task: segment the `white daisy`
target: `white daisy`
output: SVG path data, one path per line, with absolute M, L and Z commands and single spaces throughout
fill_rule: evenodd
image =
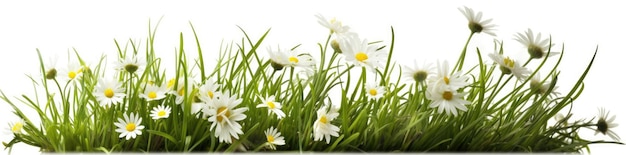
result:
M 146 99 L 146 101 L 160 100 L 166 97 L 167 90 L 166 89 L 164 86 L 157 86 L 153 84 L 146 84 L 145 89 L 142 94 L 139 94 L 140 97 Z
M 438 107 L 438 113 L 443 113 L 444 110 L 448 115 L 453 114 L 451 115 L 457 116 L 457 109 L 463 111 L 467 111 L 467 107 L 464 105 L 470 104 L 470 102 L 463 99 L 465 92 L 461 93 L 457 92 L 455 89 L 451 89 L 444 85 L 442 85 L 435 88 L 430 89 L 426 94 L 427 99 L 432 100 L 430 107 L 434 108 Z
M 426 80 L 431 73 L 432 75 L 432 68 L 430 63 L 425 63 L 421 66 L 422 67 L 418 66 L 417 61 L 414 61 L 414 63 L 413 67 L 407 66 L 404 67 L 405 71 L 404 70 L 403 74 L 407 80 L 408 81 L 414 81 L 420 83 Z
M 105 79 L 100 78 L 98 82 L 95 90 L 93 94 L 99 102 L 101 106 L 107 107 L 108 106 L 112 104 L 116 104 L 123 101 L 123 99 L 126 95 L 122 86 L 118 81 L 113 78 Z
M 175 102 L 176 104 L 180 104 L 183 103 L 186 93 L 190 98 L 188 99 L 192 99 L 191 97 L 192 95 L 187 93 L 190 93 L 191 93 L 193 89 L 193 80 L 190 80 L 190 78 L 187 82 L 187 85 L 185 85 L 185 79 L 181 78 L 181 80 L 180 78 L 176 84 L 176 82 L 175 80 L 173 84 L 171 80 L 168 83 L 168 87 L 171 88 L 173 88 L 168 92 L 176 97 Z M 170 85 L 171 82 L 172 84 Z
M 492 19 L 482 20 L 482 12 L 479 11 L 479 12 L 475 14 L 474 10 L 465 6 L 462 8 L 458 8 L 461 13 L 463 13 L 467 20 L 469 21 L 468 26 L 472 33 L 485 33 L 495 37 L 497 35 L 492 31 L 494 31 L 496 26 L 495 24 L 491 24 Z
M 273 127 L 271 127 L 265 131 L 264 132 L 266 136 L 267 142 L 266 144 L 270 147 L 270 149 L 276 150 L 276 145 L 285 145 L 285 141 L 284 138 L 278 130 Z
M 447 60 L 442 63 L 438 62 L 437 65 L 438 72 L 437 73 L 434 77 L 430 78 L 428 78 L 429 84 L 429 89 L 441 87 L 445 87 L 444 86 L 448 87 L 452 90 L 456 90 L 466 86 L 470 84 L 467 82 L 470 78 L 462 74 L 461 71 L 450 74 L 449 64 L 448 64 Z
M 555 91 L 559 87 L 555 85 L 551 92 L 547 92 L 553 83 L 553 81 L 548 80 L 542 81 L 540 73 L 538 73 L 532 77 L 530 83 L 530 87 L 533 92 L 542 95 L 546 93 L 550 93 L 548 95 L 552 96 L 556 96 L 560 95 L 560 93 Z
M 64 79 L 64 80 L 72 82 L 77 82 L 82 76 L 85 69 L 84 68 L 80 63 L 74 62 L 70 62 L 72 63 L 68 63 L 68 67 L 62 70 L 61 71 L 59 75 Z
M 142 134 L 141 130 L 145 128 L 142 124 L 141 126 L 142 118 L 138 116 L 140 115 L 134 115 L 136 114 L 132 113 L 129 115 L 123 115 L 124 119 L 120 118 L 118 118 L 118 122 L 114 123 L 114 125 L 118 127 L 118 129 L 114 130 L 120 134 L 119 138 L 126 137 L 126 141 L 132 138 L 136 138 L 137 136 Z
M 263 103 L 260 104 L 256 106 L 257 108 L 266 107 L 268 108 L 268 112 L 269 111 L 276 114 L 277 118 L 280 119 L 286 116 L 286 115 L 281 109 L 282 107 L 280 102 L 275 102 L 275 95 L 274 97 L 273 95 L 266 98 L 258 96 L 260 97 Z
M 270 48 L 268 48 L 269 53 L 272 67 L 276 70 L 282 70 L 282 68 L 287 67 L 298 67 L 306 69 L 311 69 L 315 66 L 315 61 L 313 57 L 309 54 L 305 53 L 301 54 L 297 51 L 293 51 L 289 49 L 285 49 L 273 50 Z
M 25 125 L 24 121 L 25 120 L 22 119 L 12 122 L 9 123 L 9 129 L 11 132 L 12 133 L 17 134 L 21 134 L 23 130 L 23 128 Z
M 601 108 L 600 110 L 599 108 L 600 114 L 599 118 L 596 124 L 597 129 L 594 135 L 598 135 L 596 134 L 601 133 L 604 135 L 608 135 L 607 134 L 614 140 L 618 141 L 621 139 L 620 138 L 615 132 L 610 129 L 618 126 L 618 124 L 613 122 L 615 119 L 615 115 L 614 115 L 609 118 L 609 113 L 603 108 Z
M 331 135 L 338 138 L 339 134 L 338 133 L 340 129 L 336 126 L 330 123 L 334 120 L 334 119 L 338 117 L 339 113 L 337 112 L 337 108 L 332 107 L 330 111 L 326 111 L 327 109 L 326 105 L 320 108 L 317 112 L 317 119 L 314 123 L 313 125 L 314 129 L 314 140 L 316 141 L 320 141 L 324 139 L 325 138 L 326 139 L 326 143 L 329 144 L 331 139 Z
M 548 54 L 548 49 L 550 49 L 550 47 L 554 46 L 554 44 L 550 44 L 550 38 L 547 38 L 542 40 L 541 35 L 541 33 L 537 33 L 537 35 L 534 34 L 531 29 L 529 29 L 524 33 L 526 34 L 521 33 L 517 33 L 515 36 L 515 40 L 516 40 L 527 47 L 527 50 L 530 55 L 531 58 L 533 58 L 537 59 L 542 58 L 547 55 L 548 56 L 553 56 L 558 54 L 561 52 L 549 52 Z
M 362 40 L 356 35 L 344 40 L 340 45 L 341 50 L 345 57 L 345 60 L 351 62 L 356 65 L 362 67 L 367 67 L 370 71 L 375 72 L 377 68 L 384 68 L 384 64 L 387 58 L 388 54 L 386 51 L 380 50 L 376 50 L 380 47 L 373 46 L 368 44 L 367 40 Z
M 367 96 L 371 99 L 377 99 L 383 97 L 386 92 L 385 88 L 384 86 L 380 86 L 374 83 L 367 83 L 364 88 Z
M 331 20 L 327 20 L 325 17 L 320 14 L 316 14 L 318 15 L 314 15 L 317 17 L 318 21 L 319 24 L 329 29 L 331 33 L 337 34 L 341 34 L 346 33 L 349 31 L 349 26 L 343 26 L 341 21 L 336 20 L 336 18 L 332 18 Z
M 167 106 L 159 105 L 156 107 L 154 107 L 152 111 L 150 116 L 155 120 L 163 118 L 168 118 L 170 113 L 171 113 L 171 107 Z
M 526 80 L 531 72 L 531 71 L 524 67 L 523 67 L 518 63 L 514 60 L 508 57 L 504 58 L 501 54 L 495 53 L 490 53 L 488 56 L 495 62 L 501 67 L 499 67 L 503 74 L 512 74 L 520 81 Z
M 213 80 L 207 80 L 204 84 L 199 87 L 199 99 L 207 103 L 214 99 L 217 95 L 218 97 L 220 92 L 217 91 L 217 89 L 221 86 L 218 84 Z
M 143 72 L 145 65 L 145 60 L 141 59 L 142 58 L 137 58 L 137 56 L 132 56 L 126 55 L 124 59 L 120 59 L 119 62 L 116 63 L 116 68 L 120 70 L 124 70 L 130 73 L 136 73 L 139 75 Z
M 50 57 L 49 58 L 49 62 L 48 60 L 45 64 L 44 62 L 45 71 L 44 75 L 46 79 L 51 80 L 55 79 L 57 77 L 58 71 L 56 67 L 58 58 L 58 55 L 55 54 L 54 56 Z
M 242 103 L 242 99 L 238 99 L 234 96 L 232 96 L 225 94 L 221 94 L 223 95 L 213 100 L 213 104 L 207 104 L 211 106 L 208 111 L 209 116 L 208 121 L 211 122 L 211 130 L 215 129 L 214 130 L 215 136 L 218 137 L 220 142 L 232 143 L 232 137 L 235 139 L 239 139 L 238 134 L 243 134 L 242 127 L 237 121 L 240 121 L 246 118 L 246 115 L 242 113 L 249 109 L 244 107 L 235 109 L 235 107 Z

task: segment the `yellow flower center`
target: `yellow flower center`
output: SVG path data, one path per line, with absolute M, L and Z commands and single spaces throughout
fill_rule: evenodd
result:
M 289 61 L 293 63 L 298 63 L 299 61 L 297 57 L 291 56 L 290 58 L 289 56 Z
M 156 114 L 160 117 L 162 117 L 166 115 L 166 112 L 163 110 L 160 111 Z
M 442 97 L 446 100 L 452 100 L 453 96 L 452 92 L 449 91 L 445 91 L 442 95 Z
M 271 101 L 267 102 L 267 104 L 270 109 L 274 109 L 275 108 L 275 104 Z
M 105 88 L 104 95 L 108 98 L 112 98 L 114 96 L 114 92 L 111 88 L 107 88 L 106 90 Z
M 271 135 L 267 135 L 267 141 L 271 143 L 275 142 L 274 141 L 274 137 Z
M 178 91 L 178 95 L 183 96 L 185 92 L 185 87 L 181 87 Z
M 129 132 L 131 132 L 135 130 L 136 129 L 136 125 L 133 123 L 128 123 L 126 126 L 126 130 Z
M 449 76 L 444 76 L 443 81 L 444 79 L 445 84 L 449 84 L 450 82 L 450 81 L 448 77 Z
M 362 62 L 368 59 L 368 55 L 362 52 L 357 52 L 359 53 L 356 53 L 355 57 L 358 61 Z
M 208 91 L 207 95 L 212 99 L 213 99 L 214 95 L 215 94 L 211 91 Z
M 515 63 L 514 60 L 512 60 L 508 57 L 504 59 L 504 65 L 510 68 L 513 68 Z
M 228 119 L 226 118 L 230 117 L 230 112 L 229 112 L 227 107 L 224 106 L 219 108 L 218 107 L 217 112 L 218 115 L 217 120 L 218 122 L 222 122 L 224 118 Z M 225 114 L 221 116 L 219 116 L 219 114 L 223 113 Z
M 71 79 L 74 79 L 76 77 L 77 73 L 73 71 L 72 71 L 68 73 L 68 77 Z
M 157 97 L 157 96 L 156 92 L 152 91 L 153 92 L 149 92 L 147 96 L 151 99 L 153 99 Z
M 319 122 L 324 123 L 324 124 L 328 123 L 327 117 L 324 115 L 325 116 L 321 116 L 321 119 L 320 117 Z
M 371 96 L 376 96 L 378 92 L 377 91 L 376 89 L 371 89 L 370 88 L 369 93 Z
M 19 122 L 18 122 L 14 124 L 11 129 L 13 133 L 17 133 L 21 132 L 21 131 L 23 127 L 23 123 Z

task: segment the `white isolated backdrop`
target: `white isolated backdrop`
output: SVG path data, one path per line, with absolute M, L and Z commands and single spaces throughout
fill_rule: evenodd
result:
M 626 24 L 622 21 L 626 11 L 615 2 L 530 1 L 506 2 L 492 0 L 472 1 L 343 1 L 322 0 L 318 1 L 235 1 L 222 2 L 185 1 L 175 2 L 147 1 L 111 1 L 95 2 L 73 1 L 38 1 L 0 2 L 0 68 L 1 72 L 0 89 L 9 96 L 18 96 L 22 94 L 32 94 L 32 85 L 26 75 L 39 76 L 36 49 L 41 51 L 45 60 L 55 55 L 59 58 L 57 68 L 66 67 L 68 51 L 75 49 L 86 59 L 93 63 L 104 54 L 109 56 L 108 67 L 117 55 L 113 39 L 117 39 L 123 46 L 130 38 L 144 47 L 148 32 L 148 20 L 154 25 L 162 17 L 156 36 L 156 51 L 165 61 L 171 63 L 174 50 L 178 48 L 179 34 L 183 33 L 189 57 L 195 57 L 195 44 L 189 23 L 193 24 L 199 36 L 206 60 L 214 60 L 221 42 L 240 41 L 243 35 L 237 26 L 241 26 L 253 38 L 259 38 L 268 28 L 272 28 L 261 49 L 271 46 L 291 47 L 302 43 L 301 50 L 317 53 L 317 43 L 322 43 L 328 35 L 328 30 L 318 24 L 314 15 L 319 13 L 329 18 L 335 17 L 350 27 L 362 37 L 372 41 L 381 40 L 386 44 L 390 43 L 391 34 L 390 27 L 394 27 L 396 38 L 393 60 L 401 64 L 410 65 L 414 60 L 432 62 L 443 59 L 455 62 L 468 36 L 467 21 L 457 8 L 467 6 L 483 13 L 483 18 L 494 18 L 493 22 L 498 25 L 495 39 L 504 40 L 507 54 L 524 61 L 527 57 L 523 46 L 512 39 L 513 35 L 529 28 L 544 35 L 551 35 L 557 48 L 565 47 L 564 59 L 560 67 L 559 90 L 563 93 L 573 85 L 588 63 L 597 47 L 599 52 L 585 83 L 584 94 L 574 103 L 574 118 L 590 119 L 596 116 L 600 107 L 606 107 L 613 115 L 617 114 L 616 122 L 622 125 L 613 130 L 626 139 L 626 117 L 621 96 L 626 83 L 621 78 L 626 39 Z M 0 111 L 1 141 L 8 142 L 12 137 L 7 129 L 8 122 L 18 120 L 9 105 L 0 100 Z M 492 51 L 494 37 L 480 34 L 471 41 L 468 59 L 475 58 L 474 48 L 479 47 L 484 54 Z M 609 144 L 591 145 L 592 153 L 604 154 L 626 149 L 625 146 Z M 18 143 L 13 150 L 14 154 L 37 153 L 39 149 Z M 583 137 L 596 140 L 610 140 L 608 136 L 600 135 L 594 136 L 592 130 L 582 129 Z M 36 117 L 36 113 L 28 113 L 29 116 Z M 557 61 L 555 57 L 548 61 Z

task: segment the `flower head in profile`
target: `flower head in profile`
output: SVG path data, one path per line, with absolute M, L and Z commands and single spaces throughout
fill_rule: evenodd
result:
M 386 61 L 388 54 L 387 52 L 382 50 L 378 50 L 379 47 L 369 44 L 367 40 L 361 40 L 357 35 L 351 37 L 344 40 L 340 45 L 341 49 L 346 61 L 351 62 L 357 66 L 364 67 L 375 73 L 376 68 L 384 68 L 383 63 Z
M 343 26 L 341 21 L 336 20 L 336 18 L 332 18 L 331 20 L 327 20 L 325 17 L 320 14 L 316 14 L 318 15 L 314 15 L 317 17 L 318 21 L 319 24 L 329 29 L 331 33 L 340 34 L 347 33 L 349 30 L 349 26 Z
M 530 83 L 530 87 L 533 92 L 533 93 L 542 95 L 548 93 L 549 96 L 557 96 L 561 94 L 555 90 L 559 87 L 556 85 L 555 81 L 548 80 L 542 81 L 540 73 L 538 73 L 532 77 Z M 550 88 L 553 84 L 554 86 L 551 91 Z
M 118 128 L 114 131 L 120 133 L 119 138 L 126 137 L 126 140 L 133 138 L 133 139 L 142 134 L 142 129 L 144 129 L 144 125 L 141 125 L 142 119 L 139 115 L 134 115 L 136 114 L 132 113 L 128 115 L 123 115 L 124 119 L 120 118 L 118 118 L 118 122 L 114 123 L 114 125 Z
M 531 71 L 526 68 L 521 66 L 519 63 L 512 59 L 508 57 L 505 58 L 505 57 L 500 54 L 493 52 L 495 53 L 490 53 L 488 56 L 495 62 L 501 67 L 499 67 L 503 74 L 512 74 L 520 81 L 526 80 L 531 72 Z
M 313 57 L 309 54 L 305 53 L 300 53 L 300 52 L 288 49 L 280 49 L 275 51 L 270 48 L 268 48 L 269 53 L 272 67 L 276 70 L 281 70 L 285 67 L 297 67 L 307 69 L 311 69 L 315 66 L 315 61 Z
M 313 125 L 314 131 L 314 140 L 317 141 L 322 141 L 325 137 L 327 145 L 329 142 L 330 144 L 331 136 L 338 137 L 339 135 L 338 133 L 340 129 L 336 126 L 330 123 L 332 121 L 339 116 L 338 109 L 334 108 L 334 107 L 327 111 L 327 106 L 325 105 L 320 108 L 317 112 L 317 119 L 314 123 Z
M 415 60 L 414 63 L 413 67 L 407 66 L 404 67 L 405 71 L 404 70 L 403 74 L 408 81 L 414 81 L 418 83 L 420 83 L 426 81 L 429 75 L 432 74 L 431 68 L 431 64 L 430 63 L 428 64 L 424 63 L 422 66 L 418 66 L 417 62 Z
M 482 12 L 478 11 L 480 12 L 475 13 L 473 9 L 472 9 L 465 6 L 462 8 L 458 8 L 460 12 L 464 14 L 464 15 L 467 19 L 469 21 L 468 26 L 472 33 L 484 33 L 488 34 L 492 36 L 496 36 L 496 35 L 493 31 L 496 29 L 493 29 L 497 26 L 491 23 L 492 19 L 482 20 Z
M 438 108 L 438 113 L 442 113 L 445 111 L 447 115 L 451 114 L 455 116 L 458 114 L 457 109 L 461 111 L 467 111 L 467 107 L 464 105 L 470 104 L 470 102 L 463 99 L 466 93 L 460 93 L 448 86 L 441 85 L 431 89 L 426 93 L 426 97 L 433 102 L 429 103 L 431 108 Z
M 23 119 L 19 119 L 21 120 L 14 121 L 9 123 L 9 130 L 12 132 L 10 133 L 17 134 L 21 134 L 23 130 L 25 124 Z
M 168 118 L 170 113 L 171 113 L 171 107 L 167 106 L 159 105 L 156 108 L 155 106 L 151 112 L 150 116 L 155 120 L 163 118 Z
M 516 40 L 527 47 L 527 50 L 531 58 L 538 59 L 542 58 L 545 56 L 553 56 L 559 54 L 559 52 L 549 52 L 549 49 L 555 44 L 551 44 L 550 38 L 548 38 L 542 39 L 541 34 L 542 33 L 538 33 L 535 35 L 531 29 L 529 29 L 523 33 L 517 33 L 515 36 L 515 40 Z
M 114 78 L 104 79 L 100 78 L 98 82 L 95 90 L 93 94 L 99 102 L 101 106 L 105 106 L 106 107 L 112 104 L 116 104 L 122 102 L 124 97 L 126 96 L 123 89 L 121 84 L 116 80 Z
M 266 107 L 267 107 L 270 112 L 275 113 L 278 119 L 280 119 L 286 116 L 286 115 L 281 109 L 282 107 L 280 102 L 276 102 L 275 100 L 275 96 L 271 95 L 273 96 L 265 97 L 267 98 L 258 96 L 261 98 L 262 102 L 262 103 L 256 106 L 257 108 Z
M 46 79 L 51 80 L 55 79 L 57 77 L 58 71 L 56 67 L 58 58 L 58 55 L 54 55 L 54 56 L 49 58 L 49 62 L 48 60 L 44 65 L 45 69 L 44 76 Z
M 146 101 L 160 100 L 166 97 L 167 90 L 166 89 L 164 86 L 159 86 L 152 84 L 146 84 L 145 89 L 143 92 L 144 93 L 139 94 L 140 97 L 146 99 Z
M 272 127 L 270 127 L 270 128 L 264 131 L 267 141 L 266 145 L 271 149 L 274 150 L 276 150 L 276 145 L 285 145 L 285 141 L 283 136 L 281 136 L 281 134 L 276 128 Z
M 600 108 L 602 109 L 599 109 L 600 115 L 598 120 L 596 124 L 597 129 L 594 135 L 598 135 L 596 134 L 601 133 L 604 135 L 607 135 L 613 139 L 614 140 L 618 141 L 621 139 L 620 138 L 615 132 L 610 129 L 618 126 L 618 124 L 613 122 L 615 119 L 615 115 L 614 115 L 609 118 L 609 114 L 604 108 Z
M 386 92 L 386 91 L 384 86 L 380 86 L 374 83 L 367 83 L 364 88 L 365 90 L 365 92 L 368 98 L 373 99 L 377 99 L 383 97 Z
M 240 121 L 246 118 L 246 116 L 243 112 L 247 111 L 247 108 L 236 108 L 241 102 L 242 104 L 242 99 L 237 99 L 236 96 L 231 96 L 225 93 L 213 100 L 213 104 L 206 104 L 210 106 L 207 111 L 209 116 L 208 121 L 211 122 L 210 130 L 214 130 L 215 136 L 218 137 L 220 142 L 232 143 L 232 138 L 239 139 L 238 134 L 243 134 L 242 127 L 237 121 Z
M 127 55 L 125 58 L 119 60 L 119 62 L 117 62 L 116 68 L 120 70 L 124 70 L 130 73 L 136 73 L 141 74 L 146 63 L 145 64 L 144 60 L 139 58 L 135 56 L 131 56 L 133 57 Z
M 449 64 L 447 60 L 442 63 L 438 62 L 437 65 L 437 70 L 438 70 L 437 74 L 428 80 L 429 82 L 429 89 L 441 87 L 449 87 L 449 89 L 454 90 L 456 90 L 466 86 L 470 84 L 468 83 L 469 77 L 462 75 L 462 72 L 460 72 L 450 73 Z

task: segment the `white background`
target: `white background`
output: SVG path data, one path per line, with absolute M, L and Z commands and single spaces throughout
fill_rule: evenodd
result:
M 590 119 L 597 115 L 597 108 L 604 107 L 610 110 L 611 114 L 617 114 L 617 124 L 626 124 L 623 96 L 625 84 L 623 74 L 626 28 L 624 21 L 626 13 L 622 6 L 611 2 L 529 1 L 510 2 L 492 1 L 407 2 L 403 1 L 350 1 L 346 2 L 326 1 L 295 2 L 287 1 L 176 2 L 164 3 L 157 1 L 117 1 L 95 2 L 72 1 L 68 2 L 28 1 L 13 2 L 1 1 L 0 6 L 0 89 L 10 96 L 32 93 L 32 85 L 24 74 L 38 75 L 38 63 L 35 49 L 39 48 L 45 59 L 56 54 L 60 58 L 56 67 L 63 68 L 66 64 L 67 52 L 74 48 L 93 63 L 102 53 L 115 58 L 116 52 L 113 38 L 124 44 L 130 38 L 145 44 L 149 19 L 154 23 L 163 17 L 156 39 L 158 53 L 168 62 L 178 44 L 178 36 L 181 32 L 185 35 L 187 52 L 193 53 L 195 44 L 191 39 L 192 34 L 189 22 L 193 23 L 199 35 L 203 49 L 207 58 L 218 52 L 221 40 L 228 42 L 241 39 L 242 34 L 236 26 L 240 26 L 254 38 L 258 38 L 270 27 L 271 31 L 262 49 L 271 46 L 290 47 L 302 43 L 301 49 L 317 53 L 316 43 L 326 40 L 328 30 L 317 24 L 315 14 L 320 13 L 329 18 L 335 17 L 363 37 L 372 40 L 390 41 L 390 26 L 394 27 L 396 34 L 396 47 L 393 59 L 400 64 L 410 64 L 414 60 L 432 62 L 444 59 L 455 61 L 469 33 L 466 18 L 456 9 L 464 5 L 484 13 L 483 18 L 494 18 L 494 23 L 498 25 L 496 38 L 505 42 L 505 51 L 523 61 L 527 58 L 524 47 L 512 39 L 514 34 L 530 28 L 545 35 L 551 34 L 558 48 L 565 42 L 565 54 L 558 83 L 562 92 L 571 87 L 590 59 L 597 45 L 599 49 L 597 58 L 587 79 L 583 95 L 574 102 L 574 117 Z M 9 122 L 17 119 L 9 105 L 0 101 L 0 124 L 3 130 L 0 140 L 6 142 L 10 140 L 7 127 Z M 469 46 L 473 47 L 480 46 L 482 50 L 490 52 L 493 37 L 479 34 Z M 591 146 L 592 152 L 601 154 L 619 150 L 626 150 L 625 146 L 604 144 Z M 592 130 L 582 130 L 583 137 L 596 140 L 609 140 L 608 136 L 594 135 Z M 13 149 L 16 154 L 37 152 L 37 149 L 20 144 Z M 613 130 L 626 138 L 626 128 L 619 126 Z M 35 112 L 28 115 L 35 118 Z

